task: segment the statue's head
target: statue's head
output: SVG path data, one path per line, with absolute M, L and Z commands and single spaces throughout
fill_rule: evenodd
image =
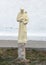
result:
M 21 13 L 24 13 L 24 9 L 22 7 L 21 9 Z

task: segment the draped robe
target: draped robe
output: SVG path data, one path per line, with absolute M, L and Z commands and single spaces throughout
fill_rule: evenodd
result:
M 19 22 L 19 26 L 18 37 L 18 43 L 27 43 L 27 27 L 26 26 L 28 22 L 28 19 L 27 12 L 24 12 L 23 14 L 20 12 L 17 17 L 17 22 Z

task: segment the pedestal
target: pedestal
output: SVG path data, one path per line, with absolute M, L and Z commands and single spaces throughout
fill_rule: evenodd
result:
M 18 43 L 18 58 L 21 59 L 25 59 L 25 52 L 26 54 L 25 49 L 25 43 Z
M 29 60 L 26 59 L 26 55 L 25 48 L 25 43 L 19 43 L 18 46 L 18 59 L 17 57 L 16 62 L 17 64 L 21 63 L 25 65 L 28 65 Z

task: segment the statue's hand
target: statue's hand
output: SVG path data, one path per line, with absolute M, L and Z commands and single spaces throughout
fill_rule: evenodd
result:
M 23 22 L 25 26 L 28 22 L 27 19 L 26 19 L 23 21 Z
M 24 19 L 20 19 L 16 21 L 21 22 L 24 21 L 22 20 Z
M 25 26 L 27 23 L 24 23 Z

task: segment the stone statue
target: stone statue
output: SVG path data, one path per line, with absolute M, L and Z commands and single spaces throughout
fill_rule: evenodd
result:
M 25 12 L 24 9 L 21 9 L 17 16 L 17 22 L 19 22 L 19 29 L 18 42 L 18 58 L 22 60 L 22 59 L 25 60 L 25 43 L 27 43 L 27 30 L 26 26 L 28 22 L 28 18 L 26 10 Z
M 17 20 L 19 23 L 19 34 L 18 39 L 18 43 L 27 43 L 27 31 L 26 26 L 28 22 L 28 19 L 27 12 L 24 12 L 24 9 L 20 9 L 22 10 L 18 13 Z

